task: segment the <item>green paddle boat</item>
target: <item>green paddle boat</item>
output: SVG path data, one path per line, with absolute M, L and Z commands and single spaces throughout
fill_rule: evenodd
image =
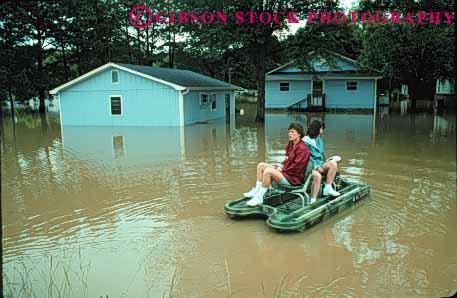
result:
M 322 197 L 322 191 L 323 187 L 321 187 L 319 199 L 313 204 L 309 204 L 309 195 L 311 186 L 312 178 L 311 172 L 313 167 L 312 162 L 309 162 L 305 174 L 306 179 L 303 185 L 289 187 L 274 185 L 264 196 L 263 204 L 253 207 L 246 205 L 250 198 L 244 197 L 240 199 L 226 203 L 224 207 L 224 212 L 231 218 L 235 219 L 240 218 L 257 217 L 266 218 L 267 225 L 280 232 L 295 231 L 302 231 L 320 222 L 326 217 L 337 213 L 355 204 L 370 193 L 370 188 L 368 185 L 350 182 L 344 179 L 337 173 L 334 182 L 334 187 L 341 195 L 337 197 Z M 321 180 L 325 182 L 325 177 Z

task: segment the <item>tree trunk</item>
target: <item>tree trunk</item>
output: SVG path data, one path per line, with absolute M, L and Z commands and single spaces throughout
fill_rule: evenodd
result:
M 168 43 L 169 47 L 168 56 L 169 64 L 169 68 L 174 68 L 174 63 L 173 59 L 174 53 L 173 54 L 174 48 L 172 40 L 172 34 L 173 34 L 171 30 L 171 26 L 169 26 L 170 29 L 168 33 Z M 174 40 L 174 37 L 173 38 Z
M 39 113 L 41 114 L 45 114 L 46 110 L 45 105 L 45 91 L 44 89 L 40 87 L 39 92 Z
M 78 76 L 81 76 L 82 75 L 81 58 L 81 52 L 80 47 L 78 44 L 76 48 L 77 60 L 77 64 Z
M 417 78 L 413 78 L 409 81 L 411 82 L 408 84 L 410 98 L 411 100 L 411 112 L 413 112 L 413 114 L 416 110 L 416 105 L 417 97 L 419 93 L 420 82 Z
M 175 32 L 173 32 L 173 36 L 172 51 L 172 68 L 175 68 L 175 50 L 176 40 L 176 36 Z
M 141 59 L 143 55 L 142 56 L 141 44 L 140 31 L 139 29 L 135 30 L 137 31 L 137 41 L 138 51 L 137 62 L 138 64 L 142 64 L 142 63 Z
M 43 44 L 44 40 L 42 38 L 42 34 L 39 30 L 37 34 L 38 38 L 37 49 L 38 50 L 37 63 L 39 77 L 38 79 L 38 83 L 39 103 L 40 103 L 39 108 L 39 113 L 43 115 L 46 111 L 45 110 L 45 105 L 44 92 L 45 94 L 44 85 L 44 79 L 45 81 L 43 70 Z
M 41 114 L 45 114 L 46 110 L 45 105 L 45 91 L 43 85 L 44 82 L 42 81 L 44 80 L 43 75 L 42 55 L 41 51 L 43 49 L 42 48 L 40 48 L 40 52 L 38 56 L 38 72 L 40 75 L 39 81 L 40 79 L 38 91 L 39 93 L 39 113 Z
M 224 71 L 224 77 L 225 81 L 231 84 L 231 63 L 232 59 L 231 56 L 227 55 L 226 56 L 224 60 L 224 66 L 225 64 Z
M 111 62 L 112 56 L 111 58 L 112 53 L 111 55 L 112 50 L 111 46 L 112 40 L 112 31 L 111 22 L 110 25 L 108 27 L 109 32 L 108 39 L 108 62 Z
M 9 83 L 8 90 L 9 96 L 11 107 L 11 112 L 13 120 L 14 123 L 15 114 L 14 105 L 14 103 L 12 93 L 11 83 L 10 85 Z
M 258 95 L 257 98 L 257 109 L 256 122 L 260 123 L 264 123 L 265 119 L 265 79 L 266 67 L 265 63 L 267 45 L 265 43 L 260 45 L 257 52 L 256 72 L 257 90 Z
M 65 82 L 67 82 L 69 78 L 68 68 L 67 64 L 66 55 L 64 47 L 64 43 L 62 41 L 61 46 L 62 58 L 63 62 L 64 72 Z
M 146 57 L 149 57 L 150 53 L 150 42 L 149 29 L 150 31 L 149 26 L 148 29 L 147 27 L 145 31 L 146 33 Z
M 150 61 L 152 65 L 154 62 L 154 58 L 153 58 L 155 47 L 155 41 L 157 32 L 156 31 L 156 27 L 155 29 L 156 23 L 154 22 L 152 22 L 151 29 L 151 33 L 150 40 L 151 38 L 150 47 L 150 51 L 151 59 Z
M 389 79 L 389 107 L 392 100 L 392 80 L 394 79 L 390 78 Z
M 5 133 L 3 117 L 3 110 L 4 109 L 0 108 L 0 113 L 1 117 L 0 122 L 0 131 L 1 141 L 3 152 L 6 152 L 5 137 Z M 1 220 L 1 216 L 0 214 L 0 218 Z M 0 208 L 1 210 L 1 205 Z M 228 160 L 230 160 L 229 158 Z

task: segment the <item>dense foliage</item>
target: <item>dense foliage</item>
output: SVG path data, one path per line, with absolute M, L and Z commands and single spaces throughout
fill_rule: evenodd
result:
M 135 29 L 129 22 L 129 12 L 138 2 L 130 0 L 39 0 L 35 1 L 7 1 L 0 4 L 1 56 L 0 65 L 0 98 L 4 100 L 8 98 L 27 99 L 33 96 L 39 96 L 43 113 L 44 99 L 49 90 L 109 61 L 164 67 L 174 67 L 193 70 L 250 89 L 258 89 L 257 121 L 264 121 L 265 75 L 267 71 L 293 59 L 303 60 L 310 51 L 321 53 L 330 50 L 363 62 L 367 66 L 380 70 L 388 78 L 400 80 L 409 84 L 413 101 L 426 85 L 429 91 L 437 78 L 453 77 L 455 56 L 454 35 L 454 25 L 440 25 L 370 24 L 320 25 L 317 20 L 292 34 L 285 19 L 278 23 L 263 24 L 259 22 L 239 25 L 234 22 L 228 22 L 224 25 L 177 25 L 152 23 L 148 29 Z M 337 0 L 294 1 L 286 0 L 226 0 L 222 1 L 194 0 L 188 1 L 157 0 L 141 2 L 157 11 L 221 11 L 231 15 L 238 11 L 294 11 L 303 21 L 309 11 L 342 11 Z M 378 1 L 361 0 L 358 9 L 362 11 L 393 10 L 416 12 L 422 10 L 453 11 L 453 1 Z

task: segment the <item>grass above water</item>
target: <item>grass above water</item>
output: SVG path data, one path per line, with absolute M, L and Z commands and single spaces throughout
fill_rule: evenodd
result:
M 38 264 L 37 262 L 27 261 L 23 258 L 10 268 L 3 271 L 4 289 L 4 297 L 11 298 L 25 298 L 42 297 L 69 298 L 71 297 L 84 298 L 88 297 L 88 291 L 87 276 L 92 263 L 84 261 L 80 251 L 75 259 L 70 256 L 64 258 L 71 261 L 60 261 L 52 257 L 46 257 L 45 264 Z M 77 262 L 75 265 L 72 260 Z
M 76 258 L 66 258 L 76 262 L 68 262 L 58 261 L 52 257 L 45 259 L 48 263 L 39 270 L 36 264 L 22 260 L 7 273 L 3 271 L 4 287 L 4 297 L 11 298 L 39 298 L 43 297 L 54 298 L 84 298 L 89 297 L 87 279 L 91 266 L 90 262 L 84 262 L 80 252 Z M 328 283 L 320 285 L 307 293 L 303 293 L 303 281 L 309 277 L 304 275 L 289 283 L 287 274 L 281 278 L 272 291 L 267 292 L 263 281 L 253 287 L 258 287 L 259 293 L 259 297 L 278 298 L 303 298 L 322 297 L 331 290 L 331 287 L 346 277 L 344 276 L 330 279 Z M 225 285 L 227 298 L 238 297 L 243 297 L 243 292 L 232 285 L 231 278 L 233 274 L 230 270 L 229 262 L 225 258 L 224 265 L 226 280 Z M 177 287 L 178 271 L 176 268 L 170 279 L 169 288 L 163 291 L 161 298 L 184 297 L 177 293 Z M 97 298 L 135 297 L 142 298 L 153 298 L 150 293 L 153 288 L 149 288 L 148 293 L 143 296 L 129 296 L 128 291 L 118 294 L 106 294 L 95 297 Z

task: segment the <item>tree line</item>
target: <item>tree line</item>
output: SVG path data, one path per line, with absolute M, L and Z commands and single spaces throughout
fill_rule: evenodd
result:
M 1 53 L 0 72 L 0 96 L 1 100 L 27 99 L 36 95 L 40 100 L 40 112 L 45 113 L 44 100 L 49 90 L 108 62 L 131 63 L 151 66 L 188 69 L 250 89 L 256 89 L 258 94 L 257 121 L 262 122 L 264 118 L 265 90 L 265 75 L 268 71 L 294 59 L 305 65 L 308 52 L 325 55 L 327 49 L 359 61 L 364 65 L 381 71 L 386 79 L 402 81 L 408 84 L 414 108 L 416 99 L 425 92 L 433 91 L 436 79 L 453 77 L 455 60 L 454 25 L 368 24 L 320 24 L 318 19 L 291 34 L 286 21 L 239 25 L 232 21 L 222 25 L 182 25 L 152 22 L 148 28 L 137 29 L 130 24 L 129 12 L 138 2 L 130 0 L 38 0 L 34 1 L 7 1 L 0 4 Z M 338 0 L 293 1 L 287 0 L 224 0 L 220 1 L 200 0 L 179 1 L 175 0 L 154 0 L 140 3 L 158 11 L 218 11 L 230 13 L 241 11 L 263 11 L 267 12 L 292 11 L 303 20 L 310 11 L 342 11 Z M 403 13 L 423 11 L 453 11 L 454 1 L 448 0 L 408 1 L 395 0 L 381 1 L 360 0 L 354 11 L 399 11 Z

